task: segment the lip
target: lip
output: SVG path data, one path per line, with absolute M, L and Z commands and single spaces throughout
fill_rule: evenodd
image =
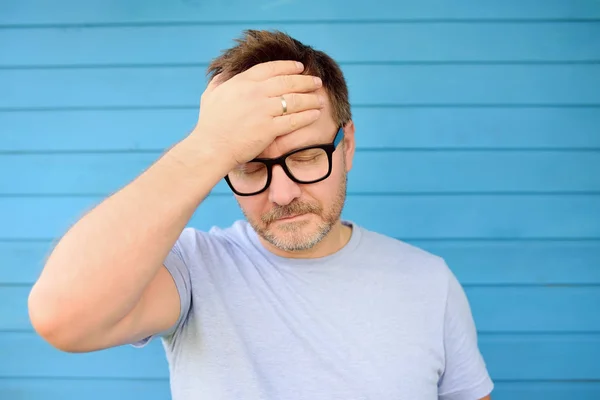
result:
M 276 220 L 278 221 L 291 221 L 299 218 L 303 216 L 308 215 L 306 213 L 304 214 L 299 214 L 291 216 L 280 218 Z

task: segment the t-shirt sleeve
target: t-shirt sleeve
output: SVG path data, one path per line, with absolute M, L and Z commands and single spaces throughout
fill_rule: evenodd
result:
M 146 346 L 154 337 L 167 337 L 173 335 L 182 325 L 185 321 L 189 312 L 191 301 L 191 282 L 190 273 L 185 261 L 184 254 L 181 248 L 182 244 L 181 241 L 182 237 L 180 237 L 168 254 L 163 263 L 166 268 L 171 275 L 175 283 L 179 296 L 181 308 L 179 316 L 175 324 L 167 330 L 156 333 L 141 340 L 131 343 L 132 347 L 140 348 Z
M 480 399 L 490 394 L 494 386 L 486 367 L 485 362 L 478 347 L 478 341 L 476 328 L 468 300 L 462 287 L 454 275 L 450 271 L 449 275 L 444 326 L 445 368 L 439 382 L 439 400 L 475 400 Z

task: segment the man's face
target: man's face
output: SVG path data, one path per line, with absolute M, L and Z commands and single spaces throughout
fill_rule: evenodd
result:
M 346 195 L 346 173 L 351 169 L 354 150 L 354 126 L 351 121 L 344 128 L 344 143 L 340 142 L 332 155 L 332 170 L 329 177 L 319 182 L 310 184 L 299 184 L 290 179 L 279 165 L 273 167 L 271 184 L 265 192 L 253 196 L 236 196 L 237 201 L 250 224 L 262 238 L 280 250 L 290 252 L 310 249 L 323 239 L 340 218 Z M 310 125 L 278 138 L 257 157 L 264 158 L 274 158 L 301 147 L 312 145 L 332 143 L 338 127 L 331 116 L 331 107 L 328 100 L 319 119 Z

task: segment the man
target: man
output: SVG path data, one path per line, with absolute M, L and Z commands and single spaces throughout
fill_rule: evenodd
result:
M 279 32 L 247 31 L 245 37 L 208 66 L 212 78 L 202 97 L 198 123 L 189 136 L 172 147 L 143 174 L 80 219 L 56 245 L 29 297 L 30 320 L 38 333 L 56 348 L 71 352 L 87 352 L 125 344 L 143 347 L 154 337 L 161 337 L 169 362 L 173 399 L 351 399 L 470 400 L 488 398 L 493 386 L 478 348 L 475 327 L 464 291 L 442 259 L 417 248 L 340 219 L 346 193 L 346 177 L 352 166 L 355 147 L 355 128 L 352 122 L 346 82 L 339 67 L 331 58 Z M 227 228 L 213 228 L 205 232 L 186 226 L 195 210 L 220 179 L 225 179 L 247 218 Z

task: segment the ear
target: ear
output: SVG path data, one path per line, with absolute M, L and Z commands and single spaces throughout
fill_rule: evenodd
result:
M 346 168 L 346 172 L 350 171 L 352 167 L 353 155 L 354 157 L 356 143 L 355 140 L 355 125 L 351 119 L 344 127 L 344 148 L 343 146 L 344 151 Z

